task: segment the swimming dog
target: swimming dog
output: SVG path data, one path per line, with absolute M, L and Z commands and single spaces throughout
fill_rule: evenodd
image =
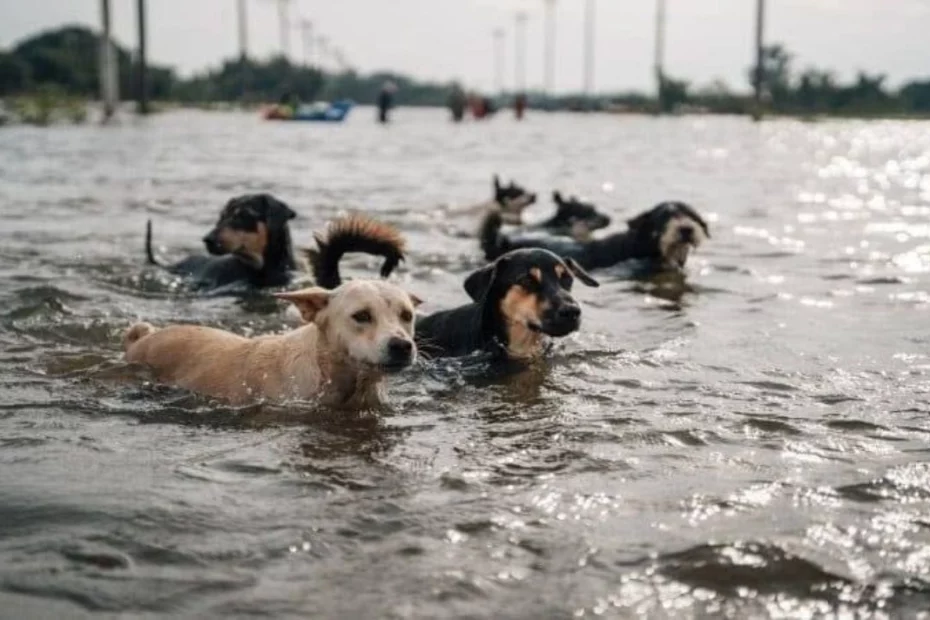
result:
M 597 282 L 571 259 L 565 260 L 546 250 L 533 249 L 511 252 L 469 275 L 464 285 L 473 302 L 455 309 L 418 317 L 416 323 L 416 343 L 424 357 L 461 356 L 477 351 L 485 351 L 510 359 L 531 358 L 543 353 L 545 336 L 561 337 L 578 330 L 582 311 L 570 293 L 575 276 L 589 286 L 598 286 Z M 336 288 L 343 283 L 339 268 L 340 257 L 348 252 L 364 251 L 386 255 L 385 267 L 404 259 L 404 246 L 398 233 L 386 225 L 368 221 L 367 225 L 336 226 L 322 243 L 318 240 L 320 250 L 309 255 L 317 284 Z
M 270 194 L 263 193 L 239 196 L 229 200 L 220 214 L 217 225 L 202 239 L 210 256 L 192 256 L 170 266 L 157 261 L 152 248 L 152 222 L 147 222 L 145 247 L 148 263 L 165 268 L 169 272 L 187 279 L 192 289 L 199 291 L 215 291 L 219 289 L 252 290 L 286 285 L 291 281 L 292 273 L 297 267 L 293 251 L 288 223 L 296 214 L 290 207 Z
M 607 227 L 611 222 L 610 217 L 598 211 L 593 203 L 584 202 L 575 196 L 571 196 L 566 200 L 559 191 L 553 191 L 552 198 L 556 205 L 556 213 L 548 219 L 537 224 L 528 226 L 528 230 L 540 231 L 557 236 L 569 236 L 578 241 L 586 241 L 590 239 L 592 232 Z
M 580 328 L 581 309 L 570 293 L 575 276 L 588 286 L 597 287 L 599 283 L 571 259 L 562 259 L 545 249 L 522 249 L 506 253 L 490 264 L 470 274 L 464 282 L 464 287 L 472 302 L 453 309 L 434 313 L 417 319 L 417 342 L 424 356 L 434 357 L 467 355 L 477 351 L 484 351 L 505 359 L 526 360 L 543 354 L 546 337 L 564 337 Z
M 464 208 L 450 210 L 454 215 L 469 214 L 476 215 L 488 212 L 499 212 L 505 224 L 521 225 L 523 211 L 536 202 L 536 194 L 529 191 L 512 181 L 507 185 L 501 185 L 498 174 L 493 176 L 493 196 L 491 200 Z
M 498 214 L 490 213 L 486 215 L 481 227 L 480 238 L 481 247 L 487 259 L 492 260 L 511 250 L 519 248 L 547 248 L 565 259 L 572 258 L 584 269 L 606 268 L 626 260 L 637 259 L 647 261 L 651 267 L 659 269 L 683 269 L 690 253 L 710 237 L 708 225 L 702 217 L 689 205 L 679 202 L 664 202 L 628 221 L 628 230 L 598 239 L 581 242 L 550 238 L 509 236 L 500 233 L 502 219 Z
M 416 360 L 417 350 L 414 341 L 414 312 L 419 300 L 396 286 L 383 281 L 353 280 L 330 291 L 319 287 L 275 294 L 297 306 L 306 324 L 282 335 L 269 335 L 249 339 L 223 330 L 193 325 L 172 325 L 158 330 L 146 322 L 135 324 L 126 331 L 123 339 L 126 361 L 149 367 L 158 381 L 238 405 L 261 400 L 275 401 L 319 399 L 320 404 L 350 408 L 370 408 L 382 403 L 384 377 L 409 367 Z

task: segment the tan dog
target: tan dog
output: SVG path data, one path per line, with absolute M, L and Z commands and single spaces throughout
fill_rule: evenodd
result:
M 142 364 L 152 369 L 157 380 L 236 404 L 265 400 L 277 401 L 318 399 L 322 404 L 355 408 L 367 408 L 381 404 L 384 375 L 403 370 L 415 361 L 417 352 L 414 343 L 414 309 L 421 301 L 393 285 L 382 281 L 356 280 L 345 283 L 331 291 L 320 288 L 311 288 L 275 295 L 295 304 L 307 324 L 285 334 L 248 338 L 213 328 L 189 325 L 172 325 L 159 330 L 147 323 L 136 323 L 124 335 L 125 358 L 129 362 Z

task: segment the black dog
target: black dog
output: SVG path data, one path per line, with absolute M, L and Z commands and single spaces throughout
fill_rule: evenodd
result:
M 152 226 L 150 220 L 147 225 L 145 246 L 148 262 L 166 269 L 173 274 L 187 278 L 192 290 L 216 292 L 219 288 L 234 292 L 288 285 L 297 266 L 294 256 L 288 222 L 296 216 L 295 212 L 283 202 L 268 194 L 242 195 L 232 199 L 224 207 L 215 228 L 203 238 L 207 251 L 214 256 L 193 256 L 171 265 L 164 265 L 157 260 L 152 249 Z
M 460 356 L 479 351 L 488 352 L 507 359 L 527 359 L 538 356 L 544 349 L 544 336 L 563 337 L 580 328 L 581 310 L 570 293 L 575 276 L 588 286 L 597 287 L 598 283 L 571 259 L 563 260 L 551 252 L 541 249 L 524 249 L 506 253 L 493 263 L 474 272 L 465 279 L 464 287 L 473 302 L 451 310 L 437 312 L 417 319 L 415 337 L 421 352 L 427 357 Z
M 611 222 L 610 217 L 599 212 L 594 204 L 581 201 L 575 196 L 570 196 L 567 200 L 563 198 L 560 192 L 555 191 L 552 196 L 557 208 L 556 213 L 550 218 L 538 224 L 528 226 L 527 229 L 544 231 L 549 234 L 559 236 L 569 236 L 578 241 L 585 241 L 589 239 L 592 232 L 609 226 Z
M 569 293 L 575 276 L 587 285 L 597 287 L 598 283 L 570 259 L 564 261 L 549 251 L 536 249 L 511 252 L 489 265 L 472 273 L 465 281 L 465 289 L 473 302 L 455 309 L 417 318 L 415 336 L 419 350 L 427 357 L 466 355 L 478 351 L 486 351 L 506 358 L 521 359 L 532 357 L 543 352 L 543 336 L 561 337 L 577 330 L 580 325 L 581 309 Z M 360 252 L 384 256 L 381 274 L 385 278 L 404 257 L 404 244 L 398 233 L 389 226 L 361 218 L 355 218 L 334 223 L 325 238 L 317 237 L 318 250 L 308 253 L 317 285 L 333 289 L 343 283 L 338 264 L 345 253 Z
M 511 250 L 519 248 L 542 248 L 550 250 L 562 257 L 574 259 L 584 270 L 609 267 L 624 261 L 636 259 L 647 261 L 651 267 L 661 269 L 683 269 L 691 251 L 701 245 L 710 235 L 708 225 L 694 209 L 682 202 L 664 202 L 628 221 L 628 230 L 599 239 L 583 242 L 537 237 L 510 237 L 499 233 L 503 221 L 497 213 L 489 213 L 482 224 L 480 235 L 481 246 L 487 259 L 492 260 Z

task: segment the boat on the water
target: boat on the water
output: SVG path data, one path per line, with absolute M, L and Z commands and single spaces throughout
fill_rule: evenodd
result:
M 341 122 L 346 119 L 354 104 L 351 100 L 338 100 L 331 102 L 315 102 L 311 104 L 300 104 L 295 108 L 289 105 L 277 105 L 271 106 L 264 111 L 264 119 L 270 120 L 308 121 L 323 122 Z

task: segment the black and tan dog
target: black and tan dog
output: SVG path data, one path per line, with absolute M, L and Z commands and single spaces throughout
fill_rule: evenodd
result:
M 610 217 L 598 211 L 594 203 L 584 202 L 574 195 L 565 200 L 559 191 L 554 191 L 552 197 L 556 205 L 556 213 L 550 218 L 539 223 L 527 226 L 525 230 L 544 232 L 551 235 L 571 237 L 577 241 L 589 241 L 592 232 L 605 228 L 610 225 L 611 221 Z
M 693 208 L 682 202 L 664 202 L 628 221 L 628 230 L 598 239 L 581 242 L 535 236 L 531 237 L 509 236 L 499 232 L 503 222 L 498 214 L 488 213 L 481 226 L 480 241 L 483 252 L 488 260 L 492 260 L 512 250 L 520 248 L 541 248 L 550 250 L 562 257 L 574 259 L 584 269 L 593 269 L 609 267 L 624 261 L 639 260 L 646 261 L 651 269 L 683 269 L 692 251 L 700 246 L 710 235 L 707 223 Z
M 193 256 L 171 265 L 165 265 L 157 260 L 152 249 L 152 231 L 151 220 L 147 224 L 145 248 L 148 261 L 186 279 L 193 290 L 213 292 L 224 290 L 242 292 L 270 287 L 284 286 L 290 282 L 296 266 L 288 223 L 297 214 L 288 206 L 268 193 L 239 196 L 230 200 L 225 206 L 215 227 L 202 239 L 210 255 Z
M 464 284 L 466 291 L 473 301 L 458 308 L 418 317 L 416 323 L 417 345 L 425 357 L 461 356 L 480 351 L 511 359 L 531 358 L 543 353 L 546 336 L 562 338 L 580 327 L 581 309 L 570 293 L 575 277 L 589 286 L 598 286 L 597 282 L 571 259 L 565 260 L 546 250 L 531 249 L 511 252 L 469 275 Z M 319 249 L 308 254 L 317 283 L 328 288 L 336 288 L 343 282 L 338 266 L 343 255 L 350 252 L 363 252 L 385 256 L 381 274 L 386 277 L 404 256 L 404 243 L 397 231 L 386 225 L 362 219 L 339 221 L 331 226 L 326 236 L 318 238 Z
M 451 208 L 448 212 L 454 215 L 477 215 L 495 211 L 500 214 L 506 224 L 518 225 L 522 223 L 522 213 L 536 201 L 536 194 L 517 184 L 512 179 L 508 185 L 501 184 L 499 176 L 494 174 L 493 181 L 493 195 L 490 200 L 470 206 L 457 208 Z

